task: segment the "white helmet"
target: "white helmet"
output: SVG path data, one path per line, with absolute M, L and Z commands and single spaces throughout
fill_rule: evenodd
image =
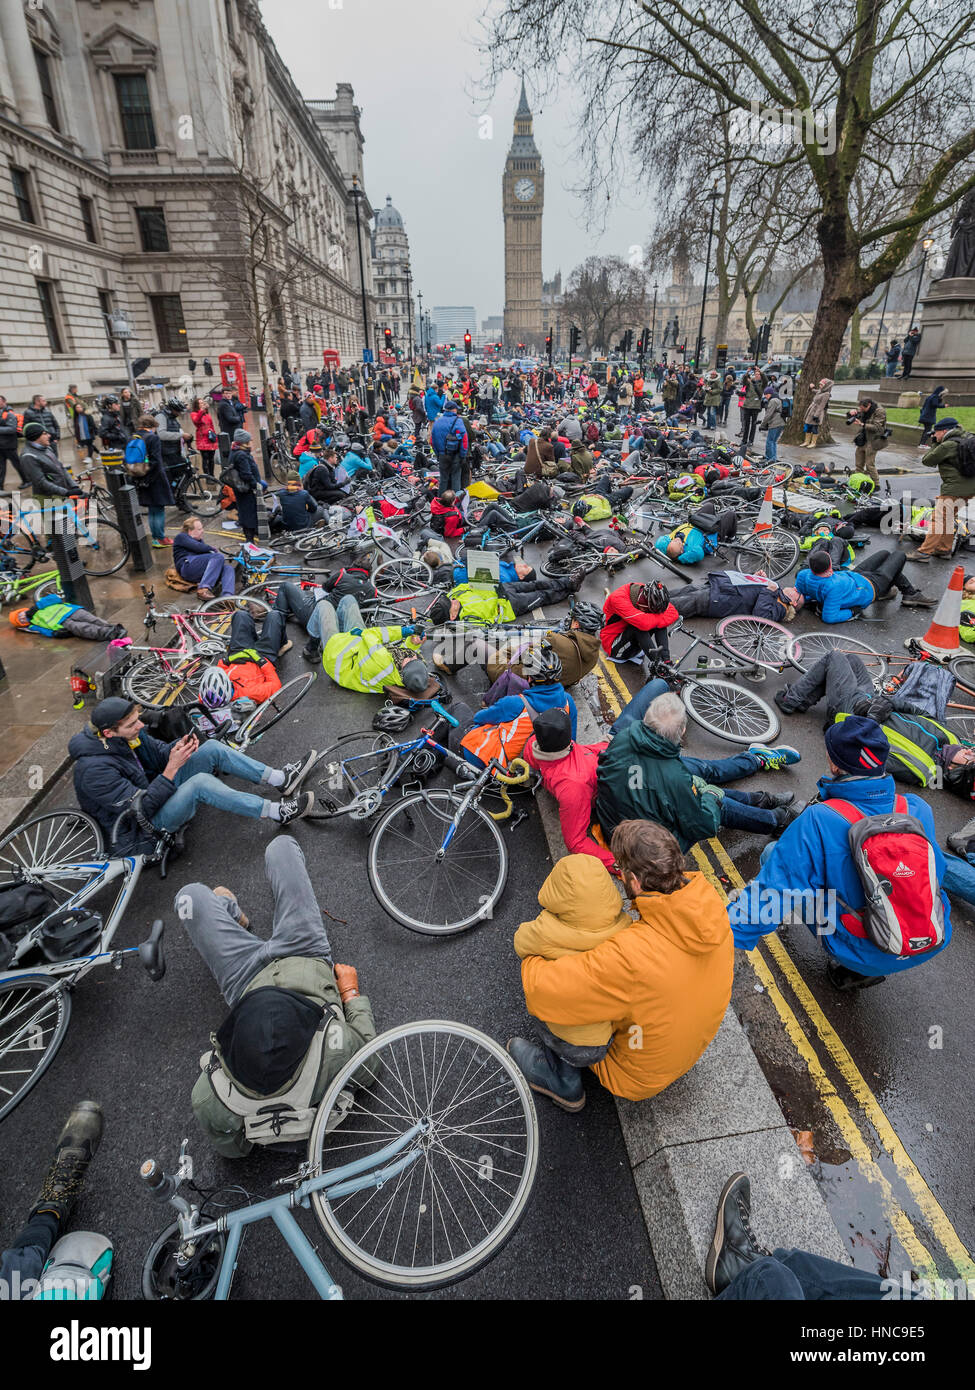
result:
M 210 710 L 222 709 L 231 703 L 234 698 L 233 682 L 227 672 L 218 666 L 211 666 L 204 671 L 199 688 L 200 702 Z

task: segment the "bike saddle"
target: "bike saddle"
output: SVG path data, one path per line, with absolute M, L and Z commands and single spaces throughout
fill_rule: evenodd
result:
M 164 925 L 163 921 L 157 919 L 153 924 L 148 939 L 139 944 L 138 951 L 140 960 L 150 977 L 154 982 L 162 979 L 165 974 L 166 968 L 163 945 Z

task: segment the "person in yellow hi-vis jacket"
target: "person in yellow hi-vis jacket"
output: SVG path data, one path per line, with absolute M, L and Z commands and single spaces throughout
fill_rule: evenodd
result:
M 370 694 L 397 693 L 428 698 L 439 689 L 439 684 L 431 675 L 420 653 L 421 631 L 413 626 L 366 627 L 359 606 L 352 596 L 344 596 L 335 609 L 327 600 L 317 605 L 316 611 L 323 651 L 322 658 L 324 669 L 330 678 L 344 688 Z

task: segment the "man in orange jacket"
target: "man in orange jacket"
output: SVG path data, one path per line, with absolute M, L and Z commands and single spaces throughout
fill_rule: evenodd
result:
M 232 620 L 228 656 L 216 664 L 229 675 L 234 687 L 234 698 L 248 697 L 259 704 L 276 694 L 282 683 L 275 667 L 275 661 L 293 645 L 285 636 L 285 614 L 272 610 L 265 616 L 262 632 L 258 635 L 255 619 L 247 609 L 235 613 Z
M 620 869 L 624 888 L 639 916 L 629 927 L 590 950 L 550 959 L 535 954 L 522 960 L 522 980 L 528 1012 L 554 1030 L 612 1020 L 613 1035 L 607 1055 L 591 1067 L 601 1084 L 616 1096 L 636 1101 L 653 1097 L 691 1069 L 715 1037 L 730 1000 L 735 950 L 724 904 L 703 874 L 686 872 L 679 845 L 669 831 L 651 821 L 624 821 L 615 830 L 610 847 Z M 567 1110 L 579 1110 L 585 1099 L 581 1069 L 547 1047 L 514 1037 L 507 1047 L 532 1088 Z

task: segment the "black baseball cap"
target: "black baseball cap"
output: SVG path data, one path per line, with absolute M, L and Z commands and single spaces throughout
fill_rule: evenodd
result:
M 101 701 L 92 710 L 90 722 L 95 729 L 101 732 L 114 727 L 132 712 L 141 708 L 138 703 L 119 696 L 112 696 Z

